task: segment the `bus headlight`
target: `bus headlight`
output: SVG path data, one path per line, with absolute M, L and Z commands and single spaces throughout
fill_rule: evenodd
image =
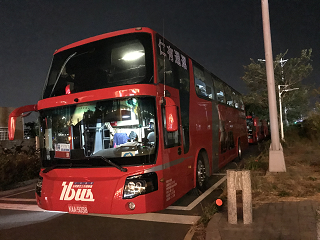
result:
M 157 174 L 154 172 L 150 173 L 149 173 L 138 175 L 127 177 L 125 183 L 123 193 L 123 199 L 131 199 L 140 195 L 142 195 L 158 190 L 158 183 Z
M 41 197 L 42 186 L 43 178 L 44 177 L 39 176 L 39 178 L 36 184 L 35 192 L 36 192 L 39 197 Z

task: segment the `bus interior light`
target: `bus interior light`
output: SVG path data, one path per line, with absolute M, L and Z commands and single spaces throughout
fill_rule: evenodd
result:
M 133 52 L 126 53 L 122 58 L 122 60 L 128 61 L 132 61 L 136 60 L 145 55 L 145 53 L 140 51 L 131 51 Z

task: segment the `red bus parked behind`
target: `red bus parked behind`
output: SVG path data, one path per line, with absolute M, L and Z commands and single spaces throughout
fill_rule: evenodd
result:
M 248 141 L 251 145 L 252 144 L 256 143 L 268 137 L 269 135 L 269 129 L 268 124 L 266 120 L 259 120 L 259 118 L 257 117 L 250 116 L 246 116 L 247 125 L 248 135 Z

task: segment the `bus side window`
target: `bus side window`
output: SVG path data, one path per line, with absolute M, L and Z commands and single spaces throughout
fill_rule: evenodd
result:
M 243 101 L 242 96 L 239 96 L 240 108 L 241 110 L 245 110 L 245 106 Z
M 211 99 L 214 99 L 213 93 L 214 95 L 213 88 L 213 83 L 211 79 L 210 73 L 205 70 L 203 70 L 198 67 L 194 65 L 194 72 L 195 84 L 196 92 L 199 97 L 203 97 Z
M 240 106 L 239 95 L 235 92 L 233 90 L 232 94 L 232 98 L 233 98 L 235 108 L 240 109 Z
M 209 72 L 205 70 L 204 74 L 205 74 L 206 89 L 207 97 L 211 99 L 215 99 L 215 96 L 213 88 L 213 81 Z
M 205 82 L 204 73 L 201 69 L 195 66 L 194 67 L 194 74 L 195 84 L 196 92 L 198 96 L 202 96 L 206 97 L 207 96 L 206 91 L 206 86 Z
M 222 82 L 221 83 L 218 79 L 214 79 L 214 84 L 215 88 L 216 96 L 217 101 L 220 102 L 225 103 L 225 94 Z
M 230 88 L 230 87 L 225 84 L 224 88 L 225 86 L 226 100 L 227 105 L 232 106 L 234 106 L 234 103 L 232 97 L 232 92 Z

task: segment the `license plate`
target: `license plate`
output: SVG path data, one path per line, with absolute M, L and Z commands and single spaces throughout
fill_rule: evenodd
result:
M 88 212 L 87 205 L 74 204 L 70 204 L 69 203 L 68 208 L 69 213 L 74 214 L 88 214 Z

